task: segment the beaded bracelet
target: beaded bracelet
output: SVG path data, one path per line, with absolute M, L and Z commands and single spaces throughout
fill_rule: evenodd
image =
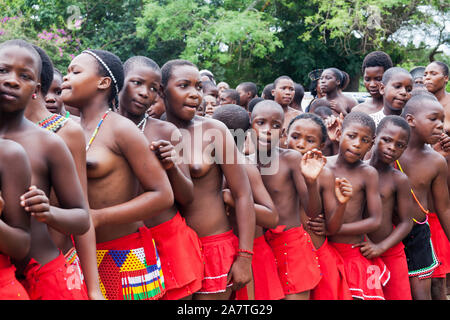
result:
M 254 255 L 254 252 L 249 250 L 242 249 L 238 249 L 237 252 L 240 253 L 246 253 L 250 255 Z

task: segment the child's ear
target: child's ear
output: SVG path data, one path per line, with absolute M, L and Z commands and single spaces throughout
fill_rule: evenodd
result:
M 41 84 L 39 81 L 36 85 L 36 87 L 33 93 L 37 95 L 39 95 L 41 92 Z
M 406 119 L 407 122 L 410 127 L 414 128 L 415 126 L 415 117 L 413 115 L 409 114 L 407 114 L 405 119 Z
M 112 79 L 109 77 L 103 77 L 99 80 L 97 88 L 98 87 L 100 89 L 108 89 L 112 84 Z
M 275 89 L 272 89 L 271 92 L 272 96 L 276 95 L 275 94 Z
M 381 95 L 384 95 L 385 93 L 385 87 L 383 83 L 381 81 L 379 84 L 379 91 Z

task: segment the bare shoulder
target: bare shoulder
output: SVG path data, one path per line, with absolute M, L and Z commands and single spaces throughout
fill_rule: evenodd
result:
M 368 102 L 364 102 L 359 104 L 357 104 L 354 108 L 353 107 L 351 111 L 367 112 L 368 110 L 371 106 Z
M 362 177 L 364 177 L 366 181 L 369 180 L 373 179 L 374 177 L 378 178 L 378 171 L 373 167 L 369 164 L 365 162 L 361 162 L 361 163 L 357 168 L 360 172 Z
M 84 134 L 81 125 L 74 120 L 70 118 L 68 118 L 66 123 L 64 125 L 58 132 L 63 139 L 66 137 L 70 139 L 77 139 L 75 140 L 82 139 L 83 142 L 84 140 Z
M 285 161 L 286 161 L 293 164 L 297 164 L 301 161 L 302 157 L 301 153 L 295 150 L 289 149 L 279 148 L 279 150 L 280 160 Z
M 156 138 L 171 141 L 175 139 L 178 140 L 181 135 L 180 130 L 173 124 L 169 122 L 153 118 L 148 118 L 147 126 L 151 129 L 150 131 L 152 136 Z
M 0 165 L 4 165 L 3 164 L 8 162 L 13 161 L 13 162 L 20 159 L 26 159 L 27 155 L 24 148 L 18 143 L 12 140 L 4 139 L 0 139 Z
M 400 186 L 409 184 L 409 179 L 407 175 L 399 170 L 392 168 L 391 173 L 392 176 L 396 185 L 396 186 Z

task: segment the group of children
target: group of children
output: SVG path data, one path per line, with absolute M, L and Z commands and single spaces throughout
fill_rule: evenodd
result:
M 177 300 L 181 299 L 216 300 L 349 300 L 353 299 L 376 300 L 446 299 L 446 274 L 450 272 L 450 202 L 449 198 L 450 96 L 445 90 L 449 68 L 437 60 L 423 69 L 423 82 L 415 82 L 409 71 L 393 66 L 388 54 L 378 51 L 367 54 L 363 64 L 364 83 L 372 98 L 361 104 L 342 92 L 349 80 L 348 74 L 333 67 L 315 72 L 318 94 L 305 111 L 302 106 L 304 88 L 285 75 L 265 87 L 260 98 L 255 83 L 245 81 L 232 90 L 226 82 L 217 83 L 212 73 L 186 60 L 169 60 L 161 68 L 149 57 L 135 56 L 123 63 L 113 52 L 87 49 L 73 59 L 64 75 L 56 69 L 45 51 L 23 40 L 9 40 L 0 45 L 0 299 L 67 300 Z

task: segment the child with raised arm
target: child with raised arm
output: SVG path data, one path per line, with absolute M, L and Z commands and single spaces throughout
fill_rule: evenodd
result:
M 372 147 L 375 134 L 375 124 L 371 117 L 365 113 L 355 111 L 347 115 L 344 119 L 339 140 L 339 154 L 328 159 L 327 165 L 337 177 L 344 177 L 351 182 L 353 194 L 346 207 L 343 224 L 337 233 L 329 237 L 331 245 L 335 247 L 341 255 L 344 261 L 347 279 L 353 299 L 385 300 L 382 288 L 389 279 L 389 273 L 380 258 L 370 261 L 363 256 L 356 245 L 364 239 L 365 234 L 375 231 L 380 227 L 382 220 L 382 206 L 378 186 L 378 172 L 372 167 L 363 161 L 364 156 Z
M 30 248 L 31 239 L 30 234 L 30 218 L 28 214 L 20 204 L 20 196 L 27 191 L 31 181 L 31 167 L 25 150 L 17 143 L 10 140 L 0 139 L 0 189 L 1 193 L 0 200 L 0 300 L 29 300 L 29 296 L 24 288 L 16 278 L 15 273 L 16 267 L 11 263 L 11 259 L 23 259 L 27 254 Z M 2 103 L 0 97 L 0 107 Z
M 146 112 L 147 107 L 152 104 L 160 91 L 161 79 L 161 71 L 158 65 L 151 59 L 143 56 L 136 56 L 127 60 L 124 64 L 124 86 L 119 95 L 119 112 L 135 123 L 148 140 L 149 146 L 156 154 L 167 174 L 173 190 L 175 201 L 172 207 L 162 211 L 158 216 L 144 220 L 145 225 L 149 227 L 156 244 L 161 261 L 161 265 L 165 278 L 166 294 L 160 299 L 167 300 L 190 299 L 194 293 L 201 288 L 204 268 L 199 239 L 195 231 L 188 227 L 179 206 L 191 203 L 193 199 L 193 185 L 187 164 L 180 162 L 175 151 L 182 138 L 181 133 L 173 124 L 150 117 Z
M 367 234 L 367 240 L 358 245 L 363 255 L 369 259 L 380 257 L 387 266 L 391 276 L 383 291 L 386 300 L 411 300 L 411 291 L 409 283 L 407 262 L 402 241 L 412 229 L 413 223 L 410 215 L 411 207 L 410 186 L 407 176 L 394 168 L 392 164 L 400 157 L 407 147 L 410 136 L 410 129 L 407 122 L 402 117 L 390 115 L 382 119 L 377 128 L 374 150 L 369 164 L 376 169 L 379 175 L 379 189 L 382 202 L 382 223 L 379 229 Z
M 31 247 L 27 256 L 15 262 L 18 272 L 31 299 L 52 299 L 87 299 L 86 295 L 79 285 L 65 279 L 69 279 L 68 267 L 63 255 L 50 236 L 49 227 L 68 235 L 80 235 L 88 231 L 90 224 L 87 203 L 76 170 L 75 165 L 68 148 L 60 137 L 40 128 L 24 117 L 25 109 L 32 99 L 36 99 L 40 89 L 39 81 L 42 67 L 41 59 L 34 47 L 22 40 L 10 40 L 0 45 L 0 65 L 2 70 L 0 78 L 1 102 L 0 128 L 1 136 L 19 143 L 25 149 L 32 168 L 32 185 L 26 193 L 21 196 L 21 204 L 31 216 Z M 49 202 L 50 192 L 53 187 L 60 206 L 50 206 Z
M 327 238 L 325 234 L 316 234 L 311 227 L 315 222 L 305 215 L 304 209 L 301 212 L 302 223 L 309 234 L 316 251 L 321 272 L 322 278 L 319 283 L 311 292 L 311 300 L 351 300 L 351 294 L 346 279 L 344 265 L 342 258 L 333 247 L 329 245 Z M 322 209 L 326 223 L 326 234 L 330 235 L 336 232 L 341 226 L 346 204 L 351 197 L 351 186 L 345 178 L 335 178 L 333 174 L 329 168 L 323 167 L 318 179 Z M 310 151 L 315 149 L 320 150 L 324 147 L 327 134 L 327 130 L 324 123 L 317 115 L 310 113 L 304 113 L 292 119 L 288 127 L 288 145 L 289 149 L 297 150 L 304 156 Z
M 435 269 L 440 265 L 434 249 L 434 244 L 430 239 L 430 227 L 427 220 L 431 217 L 429 208 L 433 208 L 443 230 L 441 238 L 445 235 L 444 241 L 450 239 L 450 202 L 447 182 L 448 170 L 445 158 L 429 146 L 438 142 L 441 138 L 444 125 L 444 109 L 436 98 L 427 94 L 413 96 L 407 103 L 403 109 L 402 116 L 408 123 L 411 129 L 411 136 L 408 147 L 396 163 L 398 168 L 408 176 L 411 187 L 411 195 L 413 202 L 411 215 L 415 223 L 411 232 L 404 240 L 410 278 L 412 296 L 414 300 L 431 299 L 431 277 Z
M 260 174 L 255 164 L 250 162 L 245 156 L 243 165 L 245 168 L 251 186 L 254 203 L 256 220 L 255 235 L 253 246 L 254 255 L 252 260 L 253 282 L 242 289 L 236 292 L 236 300 L 243 300 L 279 300 L 285 296 L 279 279 L 274 254 L 264 238 L 264 229 L 275 228 L 278 222 L 278 214 L 270 195 L 264 185 Z M 242 153 L 244 148 L 244 136 L 250 126 L 250 119 L 247 111 L 240 106 L 236 105 L 226 105 L 215 111 L 213 118 L 223 122 L 234 135 L 238 150 Z M 235 226 L 235 211 L 234 213 L 235 202 L 229 189 L 223 189 L 224 201 L 227 205 L 231 213 L 230 218 Z
M 300 216 L 301 210 L 305 210 L 308 216 L 313 217 L 320 213 L 320 204 L 317 177 L 324 164 L 323 159 L 315 153 L 302 157 L 298 151 L 280 148 L 279 143 L 285 117 L 282 107 L 274 101 L 266 100 L 255 105 L 252 114 L 251 121 L 253 132 L 252 136 L 255 147 L 255 153 L 251 155 L 252 162 L 256 163 L 261 173 L 262 179 L 267 190 L 272 197 L 279 216 L 279 221 L 277 227 L 267 231 L 265 236 L 274 253 L 277 263 L 278 273 L 287 299 L 309 299 L 310 292 L 319 282 L 321 278 L 320 271 L 310 237 L 303 227 Z
M 360 111 L 369 114 L 379 112 L 383 107 L 383 96 L 379 91 L 383 75 L 385 71 L 393 67 L 392 61 L 389 55 L 382 51 L 375 51 L 366 55 L 362 64 L 362 69 L 364 85 L 371 97 L 362 103 L 355 106 L 351 111 Z

